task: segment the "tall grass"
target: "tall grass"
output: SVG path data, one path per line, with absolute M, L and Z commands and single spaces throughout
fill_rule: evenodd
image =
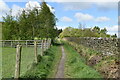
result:
M 38 64 L 34 64 L 34 62 L 30 70 L 29 70 L 25 73 L 26 74 L 21 77 L 23 78 L 35 78 L 33 79 L 38 80 L 38 78 L 54 78 L 56 73 L 57 67 L 61 54 L 61 50 L 60 46 L 52 46 L 51 48 L 44 52 L 44 56 L 38 56 L 39 61 Z
M 90 67 L 85 64 L 86 62 L 86 60 L 82 57 L 79 55 L 80 54 L 76 52 L 73 48 L 74 47 L 72 47 L 68 44 L 66 42 L 64 46 L 66 55 L 67 55 L 66 62 L 65 67 L 66 65 L 65 70 L 65 77 L 70 78 L 102 78 L 102 76 L 98 73 L 100 72 L 98 72 L 94 69 Z

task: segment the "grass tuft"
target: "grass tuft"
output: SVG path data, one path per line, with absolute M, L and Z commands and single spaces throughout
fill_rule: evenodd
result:
M 94 69 L 86 65 L 86 62 L 84 58 L 79 55 L 80 54 L 76 52 L 73 47 L 72 47 L 68 44 L 64 44 L 65 52 L 67 56 L 67 59 L 65 65 L 66 63 L 65 67 L 66 65 L 65 72 L 65 77 L 68 78 L 102 78 L 102 76 L 98 73 L 100 72 L 98 72 Z

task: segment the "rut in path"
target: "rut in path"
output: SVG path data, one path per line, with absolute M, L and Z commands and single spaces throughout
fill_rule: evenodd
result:
M 55 77 L 56 78 L 64 78 L 64 70 L 65 58 L 66 57 L 63 46 L 61 46 L 62 50 L 62 56 L 58 66 L 57 73 Z

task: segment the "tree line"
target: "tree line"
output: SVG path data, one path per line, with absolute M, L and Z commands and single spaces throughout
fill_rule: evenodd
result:
M 95 28 L 78 28 L 68 27 L 64 29 L 62 33 L 61 32 L 59 36 L 60 38 L 69 37 L 111 37 L 115 38 L 118 36 L 116 34 L 114 35 L 107 34 L 107 29 L 106 28 L 102 29 L 101 29 L 97 26 L 93 27 Z
M 36 6 L 34 9 L 30 10 L 30 9 L 28 10 L 24 9 L 20 14 L 19 13 L 17 17 L 12 16 L 12 9 L 9 14 L 6 15 L 6 17 L 3 17 L 4 23 L 2 27 L 2 35 L 3 33 L 2 39 L 5 40 L 19 40 L 34 39 L 35 37 L 40 38 L 52 38 L 52 39 L 59 35 L 60 32 L 62 32 L 61 28 L 59 31 L 55 26 L 56 26 L 57 19 L 54 13 L 52 13 L 47 5 L 47 3 L 45 2 L 43 2 L 40 4 L 41 6 L 39 10 Z

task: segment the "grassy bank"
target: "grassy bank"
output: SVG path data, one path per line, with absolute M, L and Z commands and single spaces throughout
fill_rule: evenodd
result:
M 80 44 L 78 44 L 74 42 L 69 42 L 69 43 L 75 50 L 76 51 L 85 59 L 86 63 L 86 64 L 90 66 L 98 71 L 99 71 L 100 74 L 105 78 L 115 78 L 119 77 L 119 60 L 118 55 L 115 55 L 103 56 L 102 53 L 99 52 L 90 48 L 84 46 Z
M 68 44 L 64 43 L 66 44 L 64 44 L 65 52 L 67 56 L 65 67 L 65 77 L 68 78 L 102 78 L 102 76 L 94 69 L 90 67 L 85 64 L 86 62 L 86 61 L 83 57 L 79 55 L 80 54 L 76 52 L 73 47 L 72 47 Z
M 30 70 L 29 70 L 21 77 L 26 78 L 54 78 L 56 73 L 57 68 L 61 54 L 61 50 L 60 46 L 56 45 L 53 46 L 44 53 L 45 55 L 41 57 L 42 56 L 38 56 L 39 62 L 38 64 L 33 64 L 33 65 Z

